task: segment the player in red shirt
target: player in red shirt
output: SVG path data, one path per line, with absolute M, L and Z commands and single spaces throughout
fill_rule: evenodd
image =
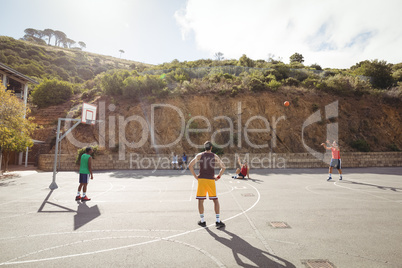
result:
M 324 143 L 321 144 L 325 149 L 330 150 L 331 150 L 332 153 L 332 157 L 329 168 L 329 176 L 327 180 L 328 181 L 330 181 L 332 178 L 332 173 L 333 167 L 336 167 L 340 175 L 340 179 L 338 180 L 342 180 L 342 176 L 341 163 L 340 151 L 338 143 L 335 141 L 333 141 L 332 146 L 326 146 L 331 144 L 330 143 L 327 139 L 326 144 Z
M 241 161 L 239 156 L 238 161 L 238 163 L 241 168 L 237 168 L 235 177 L 234 175 L 231 177 L 235 179 L 239 178 L 243 179 L 247 176 L 248 180 L 249 178 L 249 166 L 248 166 L 246 161 L 244 161 L 242 165 Z

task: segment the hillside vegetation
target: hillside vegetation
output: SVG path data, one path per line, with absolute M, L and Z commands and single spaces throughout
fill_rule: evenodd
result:
M 319 110 L 324 116 L 325 106 L 338 99 L 339 105 L 339 116 L 331 121 L 323 119 L 320 123 L 306 129 L 304 140 L 310 147 L 320 149 L 316 146 L 325 138 L 326 124 L 338 122 L 340 127 L 340 144 L 346 151 L 388 151 L 402 148 L 401 138 L 402 64 L 389 64 L 381 60 L 368 60 L 357 63 L 349 69 L 324 69 L 317 64 L 304 67 L 302 55 L 295 53 L 288 64 L 273 59 L 263 60 L 253 60 L 244 55 L 238 60 L 201 60 L 189 62 L 180 62 L 176 60 L 156 66 L 99 55 L 79 50 L 42 45 L 0 36 L 0 61 L 21 72 L 38 80 L 40 84 L 33 90 L 30 101 L 33 106 L 33 116 L 45 123 L 45 128 L 37 132 L 37 139 L 51 141 L 54 136 L 54 128 L 57 118 L 50 119 L 53 113 L 46 113 L 47 108 L 60 112 L 54 104 L 62 105 L 62 114 L 56 116 L 66 116 L 70 109 L 83 101 L 106 105 L 106 118 L 124 116 L 139 115 L 149 122 L 152 103 L 163 103 L 172 105 L 183 112 L 186 124 L 195 116 L 205 116 L 211 124 L 212 129 L 209 133 L 197 132 L 190 134 L 193 143 L 199 144 L 217 130 L 230 127 L 227 120 L 213 120 L 219 116 L 226 116 L 235 123 L 238 116 L 238 103 L 242 102 L 243 128 L 246 121 L 254 116 L 266 117 L 271 125 L 273 118 L 286 117 L 276 131 L 278 143 L 272 152 L 306 152 L 302 142 L 302 124 L 310 115 Z M 174 140 L 182 126 L 174 111 L 162 108 L 158 110 L 158 119 L 154 138 L 164 145 Z M 246 151 L 255 152 L 266 152 L 268 147 L 252 148 L 244 142 L 245 136 L 228 131 L 216 135 L 217 144 L 242 143 L 242 147 L 226 146 L 226 152 Z M 97 129 L 82 124 L 74 132 L 83 142 L 91 143 L 97 140 Z M 173 150 L 191 152 L 196 150 L 184 136 L 174 147 L 160 150 L 167 153 Z M 134 123 L 126 129 L 127 140 L 137 141 L 142 134 L 142 126 Z M 106 123 L 106 134 L 115 133 L 115 141 L 105 145 L 107 151 L 116 152 L 120 145 L 118 128 L 112 131 Z M 251 133 L 250 138 L 255 144 L 267 144 L 274 138 L 272 134 Z M 143 147 L 136 149 L 127 148 L 128 152 L 157 153 L 148 140 Z M 194 120 L 187 127 L 194 129 L 206 127 L 205 122 Z M 264 129 L 263 120 L 255 120 L 251 126 Z M 67 143 L 62 146 L 71 152 L 75 149 Z M 285 100 L 291 101 L 291 106 L 286 108 L 282 105 Z M 80 112 L 78 107 L 74 116 L 79 117 Z M 116 109 L 108 109 L 112 103 Z M 114 139 L 107 136 L 106 141 Z
M 67 81 L 71 83 L 81 83 L 94 78 L 97 75 L 108 70 L 116 69 L 129 69 L 143 68 L 147 65 L 140 63 L 101 55 L 83 51 L 79 49 L 73 49 L 34 44 L 30 42 L 21 40 L 16 40 L 10 37 L 0 36 L 0 62 L 1 62 L 24 74 L 40 81 L 46 78 Z

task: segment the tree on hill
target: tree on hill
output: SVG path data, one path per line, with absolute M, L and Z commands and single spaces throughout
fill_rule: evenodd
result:
M 47 44 L 50 45 L 51 38 L 55 36 L 55 46 L 62 46 L 65 48 L 72 48 L 72 46 L 77 43 L 73 40 L 67 37 L 67 36 L 64 32 L 60 31 L 55 31 L 51 29 L 46 29 L 42 31 L 31 28 L 28 28 L 24 30 L 25 34 L 23 38 L 21 39 L 28 41 L 34 42 L 40 44 L 46 44 L 46 43 L 43 39 L 43 37 L 47 37 Z M 80 44 L 81 48 L 86 47 L 85 43 L 81 41 L 80 40 L 79 46 Z
M 37 126 L 31 120 L 24 117 L 25 111 L 24 103 L 19 100 L 11 91 L 6 91 L 0 79 L 0 154 L 0 174 L 2 173 L 2 169 L 1 165 L 3 152 L 6 152 L 5 169 L 7 169 L 9 153 L 13 151 L 19 152 L 23 151 L 28 147 L 32 147 L 33 143 L 30 135 Z M 30 113 L 27 108 L 27 113 Z
M 47 36 L 48 38 L 48 45 L 50 45 L 51 38 L 53 37 L 55 33 L 54 33 L 55 31 L 51 29 L 45 29 L 43 32 L 44 36 Z
M 121 49 L 119 50 L 120 54 L 120 59 L 123 52 L 124 54 L 125 52 L 125 51 Z
M 214 56 L 217 61 L 220 61 L 224 59 L 223 55 L 225 55 L 221 52 L 216 52 Z
M 24 30 L 25 36 L 28 37 L 35 37 L 38 31 L 38 30 L 32 28 L 28 28 Z
M 249 58 L 244 54 L 243 53 L 242 57 L 240 57 L 239 61 L 239 65 L 245 67 L 254 67 L 254 65 L 255 65 L 253 60 Z
M 392 86 L 394 82 L 392 75 L 392 66 L 383 60 L 380 61 L 376 59 L 371 61 L 363 61 L 350 68 L 354 70 L 355 74 L 360 75 L 371 77 L 371 84 L 376 88 L 384 89 L 388 88 Z
M 64 43 L 67 37 L 67 36 L 64 32 L 56 30 L 54 33 L 55 39 L 55 46 L 59 46 Z
M 303 63 L 304 61 L 304 56 L 303 58 L 302 54 L 298 53 L 294 53 L 291 57 L 290 55 L 290 63 L 296 62 Z
M 21 39 L 28 41 L 36 43 L 41 44 L 41 45 L 46 44 L 45 41 L 42 40 L 42 38 L 44 35 L 42 31 L 31 28 L 28 28 L 24 30 L 25 34 L 23 38 Z
M 86 45 L 83 41 L 79 41 L 78 44 L 79 45 L 81 49 L 86 48 Z
M 73 40 L 68 38 L 66 38 L 64 43 L 64 47 L 66 47 L 70 48 L 75 44 L 77 43 Z

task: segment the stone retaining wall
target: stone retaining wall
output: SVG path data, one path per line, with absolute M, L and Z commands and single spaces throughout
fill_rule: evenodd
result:
M 118 170 L 141 169 L 171 169 L 171 155 L 153 155 L 131 154 L 126 155 L 125 160 L 119 160 L 117 155 L 104 155 L 96 156 L 93 162 L 93 170 Z M 287 168 L 311 168 L 328 167 L 329 160 L 322 161 L 307 153 L 269 154 L 247 154 L 249 155 L 240 154 L 242 159 L 247 158 L 251 168 L 268 168 L 272 169 Z M 398 167 L 402 166 L 402 152 L 372 152 L 368 153 L 356 152 L 346 152 L 342 154 L 342 168 L 353 167 Z M 76 155 L 66 155 L 62 154 L 59 158 L 58 170 L 63 171 L 78 171 L 80 166 L 75 164 Z M 39 158 L 38 166 L 41 171 L 53 171 L 54 154 L 41 154 Z M 224 155 L 221 157 L 228 169 L 232 169 L 236 167 L 236 155 Z

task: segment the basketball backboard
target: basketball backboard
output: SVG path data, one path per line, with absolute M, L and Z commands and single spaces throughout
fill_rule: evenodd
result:
M 86 103 L 83 103 L 82 110 L 82 115 L 81 122 L 86 124 L 90 124 L 94 125 L 96 121 L 96 114 L 97 106 Z

